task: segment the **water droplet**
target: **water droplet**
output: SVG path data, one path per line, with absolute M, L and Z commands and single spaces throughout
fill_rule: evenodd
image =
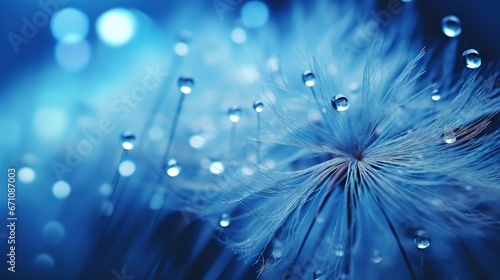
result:
M 480 55 L 478 51 L 474 49 L 468 49 L 463 52 L 462 55 L 463 62 L 466 67 L 470 69 L 477 69 L 481 64 L 481 59 Z
M 451 131 L 446 131 L 441 137 L 444 142 L 448 144 L 451 144 L 456 142 L 456 136 L 455 132 L 450 130 Z
M 136 139 L 135 135 L 131 132 L 129 131 L 125 131 L 127 132 L 122 133 L 121 137 L 122 145 L 123 149 L 127 150 L 131 150 L 134 148 L 134 144 L 136 140 Z
M 209 171 L 213 174 L 218 175 L 224 172 L 225 167 L 223 163 L 219 161 L 214 161 L 210 164 L 209 169 Z
M 331 103 L 333 108 L 338 111 L 341 112 L 346 111 L 349 107 L 349 102 L 347 98 L 341 94 L 336 94 L 332 99 Z
M 344 255 L 344 248 L 343 244 L 339 244 L 336 246 L 335 255 L 339 257 L 345 256 Z
M 239 122 L 241 116 L 241 112 L 242 112 L 241 108 L 234 106 L 230 108 L 229 107 L 228 113 L 228 117 L 231 122 L 235 123 Z
M 320 270 L 316 270 L 313 274 L 313 279 L 316 280 L 324 280 L 325 278 L 325 277 L 324 273 Z
M 253 108 L 255 112 L 260 113 L 263 111 L 264 106 L 263 102 L 259 101 L 255 101 L 253 105 Z
M 309 70 L 306 71 L 302 73 L 302 79 L 305 85 L 309 87 L 313 87 L 315 85 L 316 81 L 314 74 Z
M 421 249 L 425 249 L 429 247 L 431 243 L 431 238 L 428 234 L 428 233 L 423 230 L 418 230 L 415 232 L 415 236 L 414 238 L 417 248 Z
M 456 37 L 461 34 L 462 29 L 461 27 L 461 23 L 460 19 L 455 16 L 451 15 L 450 15 L 443 18 L 441 24 L 442 22 L 442 30 L 445 35 L 449 37 Z
M 374 250 L 372 256 L 370 260 L 371 260 L 371 262 L 376 264 L 381 262 L 382 261 L 382 257 L 380 251 L 376 250 Z
M 228 214 L 222 214 L 220 217 L 219 222 L 220 226 L 226 228 L 224 227 L 228 227 L 230 224 L 230 218 Z
M 433 90 L 431 97 L 432 100 L 435 101 L 439 101 L 441 98 L 441 94 L 440 96 L 439 90 L 435 89 L 436 90 Z
M 168 176 L 173 177 L 175 177 L 179 175 L 181 171 L 182 168 L 181 167 L 175 159 L 170 159 L 167 164 L 166 168 L 166 172 Z
M 180 91 L 184 94 L 188 94 L 192 92 L 192 88 L 194 85 L 194 81 L 192 78 L 184 77 L 180 77 L 178 80 L 178 84 Z

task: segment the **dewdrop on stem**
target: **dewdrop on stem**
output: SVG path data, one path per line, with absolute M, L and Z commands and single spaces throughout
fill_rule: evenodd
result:
M 181 96 L 178 103 L 170 131 L 169 135 L 168 140 L 167 148 L 163 157 L 164 163 L 170 157 L 170 153 L 173 141 L 175 137 L 176 130 L 179 120 L 182 109 L 183 103 L 185 96 L 192 92 L 192 87 L 194 84 L 193 78 L 180 77 L 178 80 L 178 85 L 181 92 Z M 170 176 L 173 177 L 175 176 Z
M 428 233 L 423 230 L 417 230 L 415 233 L 414 240 L 417 247 L 417 248 L 421 249 L 425 249 L 429 247 L 431 243 L 431 239 Z
M 347 98 L 341 94 L 338 94 L 334 96 L 331 101 L 332 107 L 336 110 L 340 112 L 342 112 L 346 111 L 349 107 L 349 102 Z
M 442 20 L 441 24 L 442 26 L 442 31 L 446 36 L 451 37 L 456 37 L 460 35 L 462 30 L 461 23 L 460 19 L 458 17 L 451 15 L 447 16 L 445 16 Z
M 439 101 L 441 98 L 441 94 L 440 96 L 439 90 L 435 89 L 432 92 L 431 99 L 434 101 Z
M 237 107 L 238 106 L 234 106 L 230 108 L 229 107 L 228 114 L 228 119 L 233 123 L 237 123 L 240 121 L 241 113 L 242 112 L 241 108 Z
M 480 67 L 482 62 L 481 63 L 481 59 L 480 55 L 478 51 L 474 49 L 468 49 L 462 53 L 462 59 L 465 66 L 470 69 L 476 69 Z
M 219 225 L 224 228 L 228 227 L 230 224 L 230 218 L 228 214 L 222 214 L 219 219 Z
M 264 106 L 263 102 L 259 101 L 255 101 L 253 105 L 253 108 L 256 113 L 261 113 L 263 110 Z
M 123 149 L 129 151 L 127 150 L 132 150 L 136 141 L 136 137 L 135 136 L 132 132 L 128 131 L 125 131 L 121 136 L 121 140 Z
M 452 144 L 456 142 L 456 135 L 454 131 L 450 130 L 443 133 L 441 137 L 443 141 L 447 144 Z
M 194 85 L 194 81 L 192 78 L 186 77 L 180 77 L 178 80 L 178 86 L 180 90 L 183 94 L 189 94 L 192 92 L 192 88 Z
M 313 87 L 316 83 L 316 80 L 314 74 L 309 70 L 305 70 L 302 75 L 302 79 L 304 84 L 309 87 Z
M 170 159 L 167 163 L 165 170 L 168 176 L 171 177 L 175 177 L 179 175 L 181 171 L 182 168 L 181 167 L 175 159 Z
M 228 118 L 229 120 L 232 124 L 230 138 L 230 147 L 232 153 L 235 149 L 236 128 L 236 125 L 240 120 L 242 109 L 236 106 L 232 106 L 234 107 L 230 107 L 227 114 L 228 114 Z

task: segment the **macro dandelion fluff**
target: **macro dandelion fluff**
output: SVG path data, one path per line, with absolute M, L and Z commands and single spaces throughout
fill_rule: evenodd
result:
M 447 279 L 499 279 L 500 130 L 497 116 L 500 106 L 498 55 L 485 42 L 495 42 L 495 28 L 478 31 L 481 21 L 495 17 L 493 2 L 461 7 L 418 1 L 333 0 L 307 1 L 228 1 L 137 3 L 127 0 L 119 5 L 78 4 L 78 19 L 59 17 L 67 9 L 44 0 L 33 17 L 22 17 L 21 35 L 7 35 L 16 55 L 36 45 L 36 51 L 54 48 L 51 60 L 40 59 L 37 68 L 4 86 L 9 96 L 0 106 L 7 116 L 17 109 L 20 120 L 0 119 L 5 143 L 28 143 L 21 149 L 9 148 L 4 161 L 17 167 L 19 210 L 17 264 L 18 279 Z M 44 46 L 38 44 L 47 34 L 37 31 L 45 18 L 53 34 Z M 68 69 L 82 55 L 74 46 L 86 45 L 84 64 Z M 126 33 L 125 39 L 114 43 L 109 38 Z M 11 279 L 12 273 L 1 270 L 0 279 Z M 69 43 L 58 32 L 76 35 Z M 26 56 L 28 68 L 33 69 L 32 57 Z M 472 14 L 482 12 L 476 23 Z M 6 235 L 0 230 L 0 243 Z
M 453 72 L 458 51 L 455 40 L 440 49 L 427 49 L 411 39 L 413 34 L 397 32 L 401 30 L 416 30 L 415 19 L 410 6 L 401 7 L 406 20 L 398 21 L 404 28 L 387 30 L 371 37 L 361 45 L 356 45 L 358 35 L 348 33 L 357 23 L 348 21 L 358 9 L 334 3 L 314 4 L 312 13 L 295 23 L 296 32 L 315 30 L 307 36 L 305 46 L 297 42 L 293 52 L 283 49 L 278 71 L 264 72 L 261 76 L 266 90 L 273 93 L 273 100 L 263 96 L 274 115 L 268 127 L 252 140 L 263 144 L 262 160 L 269 159 L 278 163 L 272 169 L 250 158 L 251 176 L 241 175 L 241 163 L 234 163 L 217 192 L 199 212 L 202 217 L 220 216 L 220 240 L 244 259 L 253 261 L 260 266 L 262 279 L 425 279 L 452 278 L 462 274 L 467 278 L 496 276 L 495 268 L 457 266 L 462 261 L 474 262 L 475 257 L 467 240 L 491 236 L 498 227 L 495 206 L 499 193 L 499 132 L 482 133 L 500 108 L 500 90 L 494 86 L 498 76 L 494 67 L 481 67 L 479 55 L 475 50 L 464 51 L 462 75 Z M 294 57 L 300 58 L 300 47 L 305 47 L 305 63 L 301 65 Z M 455 255 L 455 265 L 439 268 L 438 262 L 452 260 Z M 314 122 L 308 116 L 312 112 L 318 112 Z M 474 186 L 474 191 L 467 190 L 467 186 Z

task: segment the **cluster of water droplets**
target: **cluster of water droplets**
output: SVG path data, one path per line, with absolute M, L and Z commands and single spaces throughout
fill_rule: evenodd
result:
M 332 108 L 339 112 L 343 112 L 347 110 L 349 107 L 349 100 L 345 96 L 341 94 L 334 95 L 331 101 Z M 316 78 L 313 72 L 309 70 L 307 70 L 302 73 L 302 80 L 305 85 L 310 88 L 315 98 L 316 98 L 313 88 L 316 84 Z
M 442 31 L 447 37 L 453 38 L 459 36 L 462 32 L 462 27 L 461 20 L 457 17 L 453 15 L 449 15 L 442 18 L 441 25 Z M 481 57 L 479 53 L 476 49 L 471 49 L 464 50 L 462 54 L 462 59 L 463 63 L 467 68 L 472 69 L 478 69 L 481 65 Z

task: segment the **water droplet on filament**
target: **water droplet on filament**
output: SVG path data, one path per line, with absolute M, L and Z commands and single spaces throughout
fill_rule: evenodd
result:
M 194 80 L 191 78 L 184 77 L 180 77 L 178 80 L 178 84 L 180 91 L 184 94 L 188 94 L 192 92 L 192 88 L 194 85 Z
M 468 49 L 462 53 L 462 57 L 464 65 L 468 68 L 471 69 L 476 69 L 480 67 L 481 65 L 481 59 L 480 55 L 478 51 L 474 49 Z
M 231 107 L 228 111 L 228 116 L 229 120 L 233 123 L 235 123 L 239 122 L 241 116 L 241 112 L 242 112 L 241 108 L 237 107 Z
M 253 105 L 253 108 L 255 112 L 260 113 L 263 111 L 264 106 L 263 102 L 259 101 L 255 101 Z
M 452 144 L 456 142 L 456 136 L 455 132 L 451 131 L 446 131 L 448 132 L 443 133 L 442 137 L 441 137 L 444 142 L 448 144 Z
M 135 147 L 134 146 L 136 139 L 135 135 L 131 132 L 129 131 L 125 131 L 121 136 L 122 145 L 123 149 L 127 150 L 131 150 Z
M 219 222 L 220 226 L 226 228 L 224 227 L 228 227 L 230 224 L 230 218 L 228 214 L 222 214 L 219 220 Z
M 315 85 L 316 81 L 314 74 L 310 71 L 308 70 L 304 72 L 303 71 L 302 78 L 303 82 L 306 86 L 311 87 L 313 87 Z
M 166 171 L 167 175 L 171 177 L 175 177 L 179 175 L 181 171 L 181 167 L 175 159 L 170 159 L 172 160 L 169 160 L 166 167 Z
M 332 99 L 331 103 L 333 108 L 338 111 L 341 112 L 346 111 L 349 107 L 349 102 L 347 98 L 341 94 L 336 94 Z
M 450 15 L 443 18 L 441 24 L 442 22 L 442 30 L 445 35 L 449 37 L 456 37 L 460 35 L 462 30 L 461 26 L 461 22 L 460 19 L 455 16 L 451 15 Z
M 415 243 L 418 249 L 425 249 L 429 247 L 431 243 L 431 238 L 428 233 L 423 230 L 417 230 L 415 233 Z

